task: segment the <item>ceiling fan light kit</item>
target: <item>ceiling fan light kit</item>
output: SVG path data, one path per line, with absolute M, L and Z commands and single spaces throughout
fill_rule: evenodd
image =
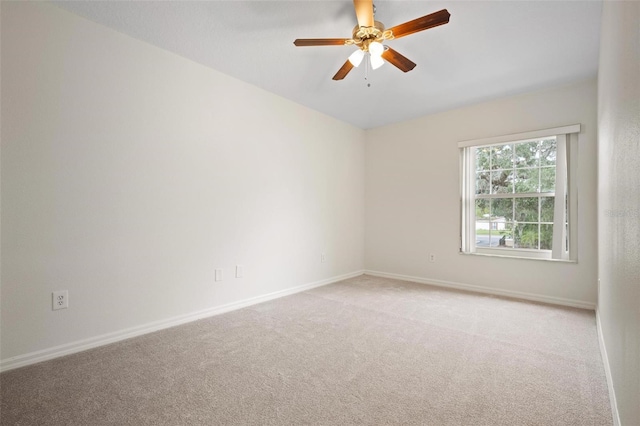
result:
M 296 39 L 293 45 L 300 46 L 356 45 L 358 49 L 350 55 L 348 59 L 334 76 L 332 80 L 343 80 L 353 67 L 358 67 L 367 53 L 373 71 L 383 65 L 385 60 L 405 73 L 415 68 L 416 64 L 404 56 L 387 46 L 382 44 L 385 40 L 391 40 L 402 37 L 421 31 L 448 23 L 450 15 L 446 9 L 415 19 L 388 29 L 380 22 L 374 20 L 375 7 L 372 0 L 354 0 L 354 7 L 358 23 L 353 30 L 351 39 Z
M 360 49 L 358 49 L 351 54 L 348 59 L 354 67 L 358 67 L 362 61 L 365 55 L 364 51 Z
M 375 70 L 381 67 L 384 63 L 384 61 L 381 56 L 377 56 L 370 54 L 370 61 L 372 70 Z

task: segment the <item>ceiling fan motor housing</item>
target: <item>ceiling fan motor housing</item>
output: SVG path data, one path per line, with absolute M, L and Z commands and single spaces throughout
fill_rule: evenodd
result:
M 387 40 L 393 39 L 393 33 L 389 30 L 385 31 L 384 24 L 378 21 L 374 21 L 374 26 L 370 27 L 359 26 L 355 26 L 352 33 L 352 39 L 347 44 L 353 44 L 359 47 L 364 51 L 368 51 L 369 44 L 375 41 L 380 42 Z

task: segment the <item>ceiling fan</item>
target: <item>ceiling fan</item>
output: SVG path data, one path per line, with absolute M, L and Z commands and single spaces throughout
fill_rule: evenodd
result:
M 383 65 L 385 59 L 402 71 L 407 72 L 412 70 L 416 64 L 390 47 L 382 45 L 382 41 L 395 39 L 448 23 L 450 15 L 448 11 L 444 9 L 402 24 L 386 29 L 382 23 L 374 20 L 374 9 L 373 0 L 353 0 L 356 15 L 358 23 L 352 31 L 352 38 L 296 39 L 293 44 L 300 47 L 305 46 L 353 45 L 358 47 L 333 77 L 333 80 L 342 80 L 355 67 L 359 66 L 366 54 L 368 53 L 372 70 L 376 69 Z

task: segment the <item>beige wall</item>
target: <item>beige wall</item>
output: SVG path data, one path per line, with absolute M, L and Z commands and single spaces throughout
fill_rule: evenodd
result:
M 367 131 L 366 161 L 365 242 L 365 270 L 408 276 L 442 284 L 478 286 L 490 291 L 582 306 L 596 305 L 596 81 L 591 80 L 572 85 L 493 101 Z M 549 128 L 579 123 L 583 125 L 579 140 L 578 187 L 578 264 L 505 258 L 492 258 L 459 254 L 460 214 L 459 151 L 456 143 L 461 141 Z M 429 253 L 435 254 L 435 262 L 428 262 Z
M 598 158 L 598 187 L 599 269 L 600 285 L 598 311 L 621 425 L 637 425 L 640 421 L 640 2 L 604 2 L 601 32 L 601 47 L 599 73 L 598 111 L 599 125 Z
M 361 270 L 363 266 L 364 131 L 298 105 L 200 65 L 78 17 L 49 4 L 32 2 L 2 2 L 2 330 L 2 360 L 139 326 Z M 69 289 L 70 309 L 52 312 L 51 291 Z M 245 265 L 245 278 L 234 279 L 235 264 Z M 224 282 L 214 282 L 214 268 L 224 268 Z M 326 253 L 326 262 L 320 263 L 321 252 Z

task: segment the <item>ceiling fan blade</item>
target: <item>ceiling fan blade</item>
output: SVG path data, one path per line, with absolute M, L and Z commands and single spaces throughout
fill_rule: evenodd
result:
M 337 38 L 330 39 L 296 39 L 293 44 L 299 47 L 308 46 L 317 46 L 340 45 L 344 45 L 351 39 Z
M 393 27 L 388 29 L 393 32 L 394 38 L 403 37 L 414 33 L 445 24 L 449 22 L 450 13 L 445 9 L 439 11 Z
M 358 25 L 361 27 L 374 27 L 373 4 L 373 0 L 353 0 L 355 12 L 357 17 Z
M 392 49 L 387 47 L 387 51 L 386 49 L 381 56 L 386 60 L 392 64 L 405 73 L 412 70 L 416 65 L 416 64 L 401 54 L 396 51 Z
M 332 79 L 338 81 L 336 80 L 341 80 L 345 78 L 346 76 L 354 67 L 348 59 L 345 63 L 338 71 L 333 77 Z

